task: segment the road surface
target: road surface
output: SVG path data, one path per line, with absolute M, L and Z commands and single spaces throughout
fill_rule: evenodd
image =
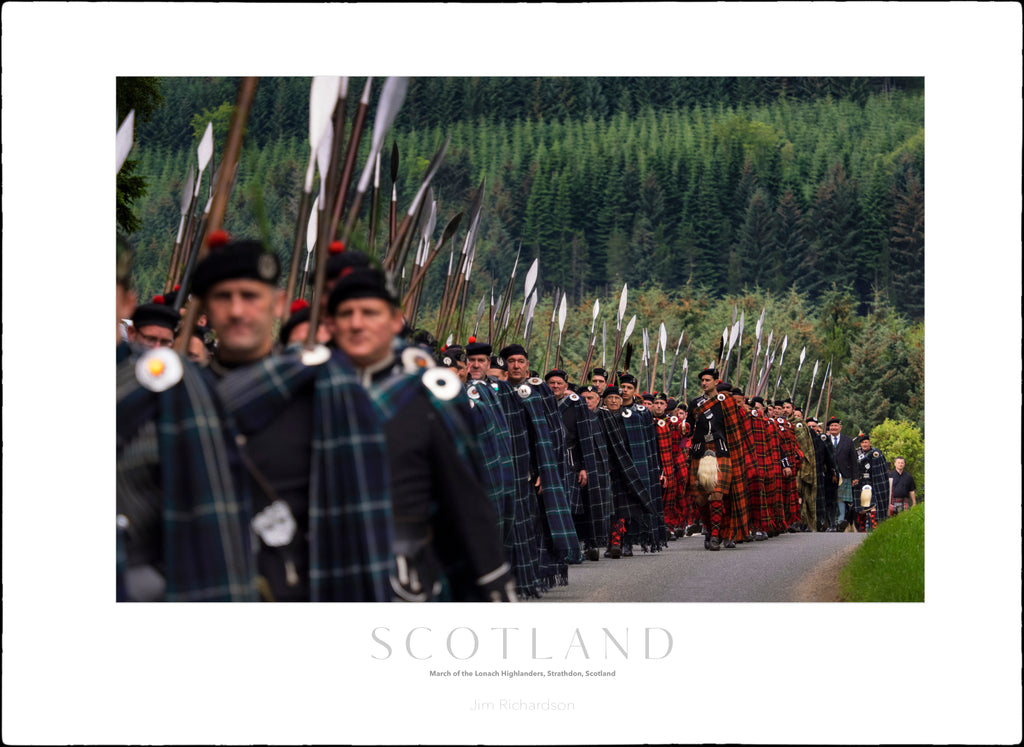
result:
M 867 536 L 862 533 L 821 533 L 808 532 L 781 535 L 764 541 L 738 544 L 735 549 L 704 550 L 702 535 L 683 537 L 668 543 L 668 548 L 656 553 L 643 554 L 636 546 L 632 558 L 610 559 L 602 556 L 599 561 L 587 561 L 569 567 L 569 584 L 549 591 L 533 603 L 582 602 L 781 602 L 805 601 L 800 594 L 801 584 L 814 575 L 815 571 L 846 557 Z

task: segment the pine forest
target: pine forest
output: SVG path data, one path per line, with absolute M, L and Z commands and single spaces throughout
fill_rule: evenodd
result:
M 480 217 L 471 279 L 464 291 L 464 311 L 445 327 L 437 318 L 450 262 L 448 246 L 427 273 L 415 326 L 464 344 L 469 335 L 498 338 L 489 303 L 500 303 L 517 268 L 509 301 L 512 328 L 526 303 L 524 283 L 528 267 L 537 259 L 537 299 L 529 347 L 532 368 L 562 366 L 577 383 L 592 345 L 591 365 L 611 367 L 615 334 L 635 314 L 632 367 L 645 389 L 695 396 L 695 374 L 731 347 L 729 381 L 749 389 L 770 355 L 781 352 L 767 376 L 766 396 L 808 405 L 809 414 L 841 416 L 845 433 L 869 432 L 887 419 L 924 431 L 924 78 L 587 78 L 413 78 L 382 152 L 379 195 L 365 201 L 350 245 L 380 258 L 388 240 L 388 206 L 394 189 L 400 214 L 416 193 L 434 153 L 450 137 L 442 165 L 430 185 L 438 207 L 434 241 L 453 216 L 467 213 L 482 186 Z M 238 78 L 120 78 L 117 82 L 117 121 L 135 109 L 135 145 L 118 178 L 118 227 L 136 250 L 134 283 L 142 300 L 162 291 L 181 217 L 185 181 L 208 123 L 214 128 L 214 157 L 199 186 L 204 198 L 224 144 L 238 89 Z M 233 236 L 259 237 L 289 267 L 309 151 L 310 78 L 262 78 L 258 82 L 224 226 Z M 350 113 L 367 79 L 348 79 Z M 367 128 L 383 79 L 372 79 Z M 568 318 L 559 334 L 556 305 L 564 295 Z M 452 243 L 456 256 L 469 226 L 465 216 Z M 623 322 L 616 315 L 624 286 L 629 289 Z M 762 350 L 753 356 L 759 319 Z M 358 170 L 370 145 L 363 141 Z

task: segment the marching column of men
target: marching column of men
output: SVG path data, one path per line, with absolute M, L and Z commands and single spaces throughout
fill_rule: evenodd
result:
M 574 385 L 566 371 L 556 367 L 539 377 L 524 346 L 513 343 L 497 352 L 477 339 L 435 351 L 431 335 L 407 329 L 390 279 L 364 255 L 332 246 L 318 329 L 310 335 L 310 306 L 299 302 L 275 334 L 284 301 L 277 258 L 257 241 L 224 241 L 196 266 L 191 293 L 201 304 L 205 326 L 180 331 L 178 303 L 161 298 L 131 311 L 119 245 L 118 316 L 134 322 L 117 346 L 117 598 L 138 601 L 516 601 L 568 583 L 570 565 L 660 551 L 676 540 L 699 531 L 711 552 L 798 531 L 870 530 L 890 512 L 888 463 L 863 435 L 855 452 L 834 418 L 824 434 L 789 403 L 747 399 L 709 367 L 698 375 L 702 394 L 685 404 L 660 393 L 640 393 L 635 375 L 594 368 L 590 384 Z M 183 358 L 169 350 L 177 330 L 202 350 Z M 898 472 L 893 508 L 903 510 L 914 486 Z

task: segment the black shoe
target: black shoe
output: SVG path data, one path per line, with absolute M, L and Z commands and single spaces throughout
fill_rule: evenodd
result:
M 721 545 L 722 543 L 720 537 L 714 536 L 710 539 L 708 549 L 713 551 L 717 551 L 721 549 Z
M 685 529 L 685 536 L 689 537 L 699 530 L 700 526 L 699 524 L 690 524 Z
M 685 532 L 684 528 L 678 527 L 680 528 L 676 528 L 670 537 L 670 539 L 675 538 L 684 537 Z M 686 537 L 690 535 L 685 535 Z
M 616 559 L 622 557 L 622 549 L 619 545 L 615 545 L 606 550 L 605 557 Z
M 710 534 L 705 534 L 704 537 L 704 546 L 706 550 L 710 549 L 710 538 L 711 540 Z
M 758 531 L 753 536 L 754 541 L 763 541 L 768 537 L 764 532 Z
M 586 556 L 587 560 L 594 561 L 598 561 L 600 558 L 600 551 L 596 548 L 589 548 L 586 552 Z
M 838 525 L 836 531 L 839 532 L 845 532 L 845 531 L 849 525 L 848 521 L 844 519 Z
M 633 557 L 633 553 L 630 545 L 625 547 L 621 549 L 621 557 Z
M 736 544 L 734 541 L 730 540 L 726 540 L 724 543 L 724 547 L 728 549 L 734 549 L 736 548 Z

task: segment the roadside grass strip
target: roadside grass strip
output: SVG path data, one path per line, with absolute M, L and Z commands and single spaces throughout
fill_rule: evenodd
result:
M 924 602 L 924 504 L 919 504 L 912 509 L 885 521 L 866 538 L 840 573 L 840 596 L 843 602 Z

